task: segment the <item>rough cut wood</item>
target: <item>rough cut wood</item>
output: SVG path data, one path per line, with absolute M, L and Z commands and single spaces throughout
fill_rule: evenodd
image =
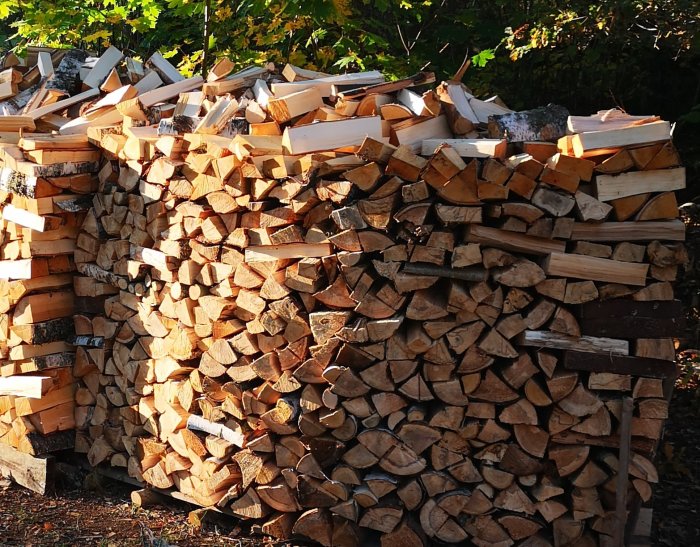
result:
M 330 244 L 314 244 L 291 243 L 283 245 L 257 246 L 252 246 L 245 249 L 245 262 L 262 262 L 279 259 L 304 258 L 310 258 L 327 256 L 332 254 L 332 249 Z
M 120 62 L 123 57 L 123 53 L 113 46 L 110 46 L 100 57 L 87 75 L 83 80 L 83 85 L 87 87 L 94 88 L 99 87 L 115 66 Z
M 0 471 L 4 475 L 9 477 L 17 483 L 41 495 L 49 493 L 53 486 L 53 458 L 44 456 L 34 457 L 20 452 L 16 449 L 10 446 L 0 443 Z
M 546 274 L 556 276 L 571 277 L 581 279 L 585 279 L 640 286 L 646 285 L 646 279 L 649 266 L 645 264 L 640 264 L 624 262 L 584 255 L 571 255 L 563 253 L 551 253 L 545 260 L 543 267 Z
M 521 252 L 526 254 L 545 255 L 552 253 L 562 253 L 566 250 L 564 242 L 520 234 L 488 227 L 475 225 L 469 225 L 466 234 L 467 241 L 484 245 L 488 245 L 514 252 Z
M 652 192 L 667 192 L 685 188 L 686 177 L 684 168 L 680 167 L 673 169 L 667 169 L 624 173 L 617 175 L 598 175 L 595 180 L 596 195 L 599 200 L 604 202 L 628 196 Z
M 580 223 L 574 223 L 571 239 L 575 241 L 645 241 L 660 240 L 681 241 L 685 240 L 685 225 L 680 221 L 670 220 L 672 221 L 624 222 L 607 222 L 598 224 Z
M 375 115 L 369 117 L 327 122 L 320 124 L 313 124 L 289 128 L 285 129 L 282 140 L 282 144 L 289 154 L 304 154 L 320 150 L 333 149 L 361 144 L 365 138 L 382 139 L 381 118 Z
M 45 393 L 53 383 L 51 377 L 39 376 L 26 376 L 0 377 L 0 395 L 9 395 L 17 397 L 26 397 L 38 399 Z
M 595 372 L 606 372 L 656 378 L 675 378 L 677 374 L 676 366 L 671 362 L 659 359 L 614 355 L 603 356 L 574 351 L 565 351 L 564 366 L 568 369 Z
M 585 132 L 574 135 L 571 140 L 571 147 L 576 157 L 584 157 L 588 155 L 595 155 L 597 150 L 604 150 L 639 144 L 670 140 L 670 123 L 665 121 L 656 122 L 604 131 Z
M 434 153 L 439 146 L 446 144 L 455 150 L 461 157 L 472 158 L 486 158 L 490 157 L 505 158 L 507 145 L 505 139 L 423 139 L 421 149 L 421 154 L 426 156 Z
M 543 347 L 571 350 L 599 354 L 629 355 L 629 344 L 626 340 L 613 339 L 601 337 L 593 337 L 585 336 L 575 337 L 547 331 L 539 331 L 527 330 L 517 337 L 519 343 L 526 346 Z

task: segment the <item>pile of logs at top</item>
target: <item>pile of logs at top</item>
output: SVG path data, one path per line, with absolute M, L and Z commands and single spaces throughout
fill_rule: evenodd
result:
M 675 374 L 673 337 L 679 332 L 680 307 L 671 286 L 686 258 L 675 193 L 686 181 L 665 120 L 610 111 L 580 118 L 555 105 L 513 113 L 498 99 L 479 100 L 456 78 L 431 89 L 432 73 L 387 83 L 378 71 L 332 76 L 288 65 L 280 73 L 271 65 L 239 70 L 222 58 L 207 77 L 184 78 L 158 53 L 143 64 L 110 47 L 98 60 L 79 52 L 40 52 L 31 70 L 10 56 L 0 77 L 2 188 L 0 441 L 38 453 L 28 438 L 75 427 L 75 449 L 93 465 L 118 467 L 160 491 L 177 491 L 192 502 L 254 521 L 256 531 L 281 539 L 304 537 L 326 546 L 354 546 L 377 540 L 384 546 L 471 542 L 476 545 L 621 545 L 637 508 L 650 500 L 657 475 L 653 463 Z M 41 412 L 75 407 L 70 420 Z

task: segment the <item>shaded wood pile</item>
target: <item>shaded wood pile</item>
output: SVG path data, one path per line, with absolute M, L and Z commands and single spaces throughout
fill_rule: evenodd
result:
M 74 407 L 74 382 L 72 372 L 74 361 L 74 347 L 71 342 L 74 333 L 73 318 L 75 299 L 73 288 L 74 254 L 78 232 L 96 186 L 94 175 L 99 166 L 101 151 L 89 144 L 85 136 L 56 137 L 28 134 L 14 145 L 3 145 L 1 152 L 3 166 L 0 175 L 3 229 L 0 266 L 0 290 L 2 333 L 2 361 L 0 367 L 0 441 L 33 455 L 73 447 Z
M 79 231 L 98 185 L 97 174 L 102 164 L 102 152 L 88 141 L 86 130 L 91 124 L 117 121 L 115 105 L 139 94 L 154 90 L 164 84 L 159 74 L 168 82 L 185 80 L 157 53 L 144 65 L 132 59 L 126 59 L 126 72 L 136 85 L 123 85 L 114 67 L 123 57 L 112 48 L 102 58 L 91 58 L 83 51 L 31 47 L 23 60 L 11 54 L 5 55 L 0 80 L 0 201 L 2 220 L 2 238 L 0 246 L 0 442 L 34 456 L 75 447 L 74 433 L 76 388 L 72 370 L 75 360 L 75 346 L 87 345 L 79 354 L 103 343 L 103 339 L 75 335 L 73 312 L 90 308 L 90 300 L 83 297 L 94 292 L 92 278 L 74 278 L 76 248 L 80 260 Z M 82 392 L 78 390 L 78 401 L 84 401 Z M 90 384 L 97 393 L 98 385 Z
M 75 318 L 76 448 L 93 464 L 125 468 L 131 476 L 161 490 L 175 489 L 194 501 L 255 522 L 259 532 L 283 539 L 301 535 L 325 545 L 359 545 L 367 536 L 380 536 L 382 546 L 472 542 L 477 545 L 612 545 L 639 504 L 649 501 L 657 475 L 652 460 L 662 432 L 675 371 L 673 340 L 681 313 L 671 285 L 685 259 L 674 191 L 684 187 L 686 176 L 670 139 L 670 124 L 652 117 L 634 117 L 614 111 L 579 118 L 554 105 L 514 114 L 498 100 L 478 101 L 457 79 L 420 93 L 435 79 L 429 72 L 388 84 L 378 72 L 333 76 L 286 66 L 281 76 L 270 66 L 232 73 L 231 62 L 219 61 L 208 78 L 178 79 L 162 59 L 157 74 L 171 74 L 168 85 L 143 92 L 130 85 L 117 87 L 70 122 L 56 122 L 62 135 L 83 134 L 102 150 L 98 187 L 76 240 L 74 292 L 81 305 Z M 122 56 L 111 53 L 112 63 L 95 85 L 116 72 Z

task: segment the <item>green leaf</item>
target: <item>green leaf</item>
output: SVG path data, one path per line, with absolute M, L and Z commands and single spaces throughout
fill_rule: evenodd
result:
M 495 59 L 495 49 L 484 49 L 477 54 L 472 56 L 471 60 L 473 65 L 477 67 L 482 68 L 491 60 Z

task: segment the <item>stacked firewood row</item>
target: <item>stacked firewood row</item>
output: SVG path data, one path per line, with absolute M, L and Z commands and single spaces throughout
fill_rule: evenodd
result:
M 478 545 L 611 543 L 618 522 L 615 511 L 624 395 L 632 397 L 629 505 L 649 499 L 657 475 L 651 460 L 668 409 L 662 379 L 672 376 L 674 313 L 670 283 L 683 259 L 683 227 L 667 202 L 684 180 L 664 122 L 657 122 L 666 132 L 656 145 L 640 141 L 593 160 L 560 153 L 549 143 L 526 143 L 519 154 L 504 158 L 502 141 L 476 143 L 493 149 L 487 158 L 474 158 L 472 141 L 423 141 L 419 148 L 366 138 L 354 150 L 314 152 L 325 145 L 313 142 L 308 154 L 285 154 L 277 139 L 207 138 L 192 134 L 143 139 L 141 157 L 117 164 L 120 147 L 102 170 L 100 188 L 83 227 L 79 272 L 96 280 L 93 296 L 104 298 L 104 314 L 92 318 L 93 333 L 114 340 L 111 349 L 87 357 L 102 390 L 78 410 L 84 430 L 79 443 L 95 466 L 108 459 L 156 488 L 175 488 L 202 505 L 215 505 L 243 518 L 259 519 L 262 532 L 283 538 L 299 533 L 327 545 L 356 545 L 367 530 L 379 532 L 385 544 L 398 540 L 411 544 L 472 541 Z M 610 334 L 619 307 L 659 326 L 667 312 L 670 327 L 620 330 Z M 97 128 L 90 138 L 127 142 Z M 199 101 L 188 94 L 177 105 Z M 590 305 L 607 301 L 603 313 Z
M 96 185 L 94 174 L 99 166 L 101 152 L 89 144 L 85 136 L 60 138 L 38 135 L 29 135 L 18 140 L 16 145 L 3 144 L 0 180 L 2 195 L 2 243 L 0 247 L 1 356 L 0 369 L 0 441 L 24 452 L 35 455 L 73 447 L 74 407 L 74 380 L 72 374 L 74 351 L 72 340 L 74 333 L 73 317 L 75 298 L 72 288 L 74 265 L 73 256 L 80 226 Z
M 87 125 L 104 121 L 103 115 L 110 115 L 114 98 L 121 100 L 157 88 L 163 83 L 155 67 L 161 58 L 158 53 L 148 60 L 148 68 L 133 59 L 126 59 L 135 83 L 143 79 L 139 89 L 123 85 L 113 67 L 124 57 L 112 48 L 104 58 L 90 58 L 85 51 L 29 47 L 22 59 L 11 53 L 4 55 L 0 75 L 0 168 L 0 202 L 2 222 L 0 249 L 0 442 L 33 456 L 74 447 L 75 384 L 72 372 L 76 345 L 96 343 L 84 337 L 75 336 L 73 313 L 90 303 L 82 297 L 92 280 L 76 280 L 77 286 L 73 289 L 75 265 L 73 260 L 78 232 L 97 185 L 96 174 L 101 164 L 102 153 L 89 143 L 85 131 Z M 29 481 L 29 486 L 43 493 L 47 485 L 36 476 Z M 105 103 L 82 104 L 101 95 L 101 91 L 108 94 Z M 51 134 L 65 127 L 64 135 Z M 78 128 L 71 129 L 70 121 L 76 121 Z M 0 468 L 8 469 L 3 460 Z M 124 88 L 113 96 L 109 93 Z M 14 452 L 5 450 L 3 456 Z
M 280 76 L 271 65 L 232 73 L 232 63 L 220 60 L 207 78 L 184 78 L 159 55 L 150 59 L 148 71 L 112 47 L 83 74 L 84 92 L 57 101 L 41 83 L 28 104 L 1 108 L 34 114 L 0 117 L 4 128 L 57 127 L 59 136 L 42 136 L 63 170 L 60 177 L 85 159 L 86 139 L 101 149 L 97 190 L 76 234 L 71 294 L 75 304 L 75 446 L 94 466 L 111 465 L 160 490 L 177 490 L 196 503 L 254 521 L 261 532 L 282 539 L 303 535 L 324 545 L 355 545 L 377 536 L 384 546 L 471 542 L 477 545 L 613 545 L 641 502 L 649 501 L 657 475 L 652 462 L 662 431 L 675 370 L 673 341 L 680 311 L 671 286 L 686 259 L 674 191 L 684 188 L 685 176 L 664 121 L 612 111 L 578 118 L 555 106 L 513 113 L 497 98 L 478 100 L 456 79 L 429 90 L 432 73 L 387 83 L 379 72 L 332 76 L 287 65 Z M 19 143 L 2 154 L 14 172 L 23 153 Z M 71 116 L 71 107 L 99 96 L 98 86 L 108 94 Z

